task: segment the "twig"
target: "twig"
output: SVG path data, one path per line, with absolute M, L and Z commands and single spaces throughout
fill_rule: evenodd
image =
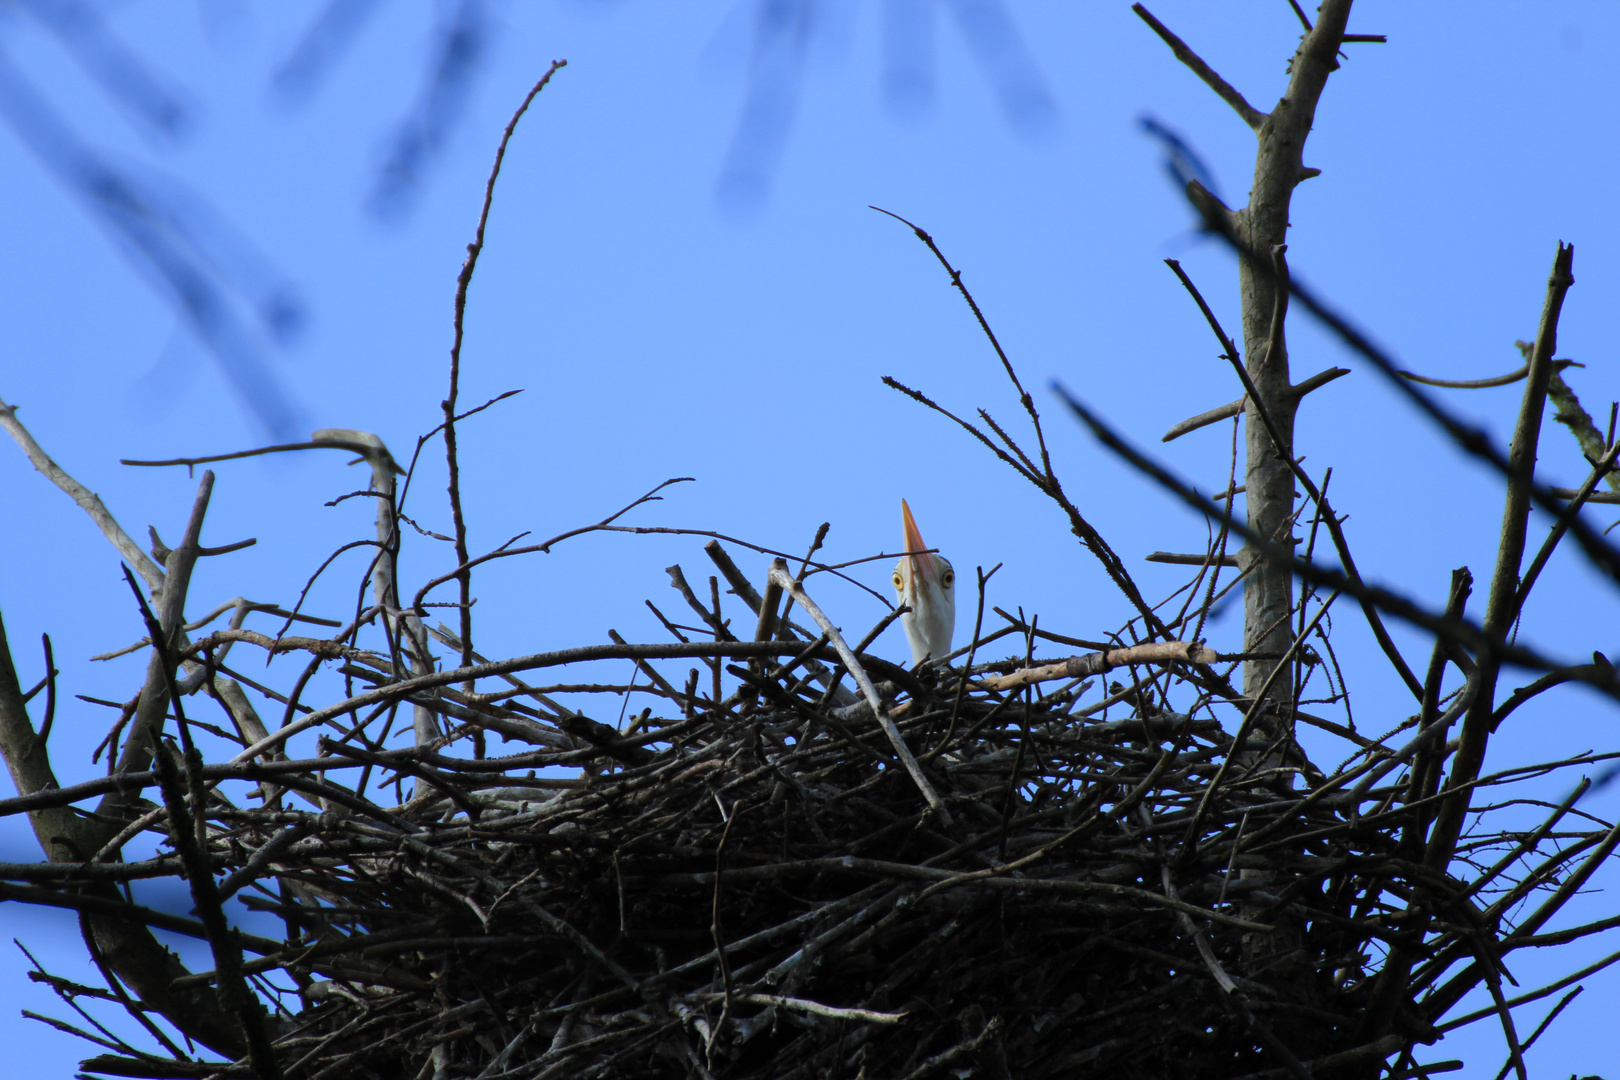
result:
M 1191 432 L 1221 421 L 1242 415 L 1247 401 L 1245 397 L 1180 422 L 1170 428 L 1161 438 L 1161 442 L 1169 442 Z M 1291 399 L 1298 400 L 1316 389 L 1351 373 L 1348 368 L 1330 368 L 1291 386 L 1286 392 Z
M 1243 757 L 1247 736 L 1259 720 L 1267 706 L 1267 696 L 1294 653 L 1301 647 L 1318 625 L 1340 593 L 1337 589 L 1321 605 L 1309 624 L 1301 633 L 1297 634 L 1287 652 L 1275 663 L 1267 680 L 1255 693 L 1224 760 L 1204 791 L 1183 839 L 1183 861 L 1189 860 L 1196 849 L 1196 838 L 1213 799 L 1231 766 Z
M 610 524 L 630 511 L 648 502 L 661 500 L 658 492 L 673 484 L 693 481 L 692 477 L 678 477 L 666 480 L 641 497 L 595 524 L 570 529 L 541 543 L 518 548 L 503 547 L 474 558 L 468 558 L 454 569 L 429 580 L 413 596 L 410 607 L 414 611 L 425 611 L 422 605 L 426 596 L 440 585 L 457 578 L 462 573 L 494 559 L 538 552 L 547 553 L 557 544 L 577 536 L 597 531 L 620 531 L 643 532 L 664 530 L 632 529 L 616 529 Z
M 722 917 L 722 885 L 725 850 L 732 829 L 741 810 L 741 800 L 733 802 L 730 814 L 726 817 L 725 826 L 716 849 L 713 895 L 710 930 L 715 946 L 715 953 L 723 981 L 723 1003 L 721 1015 L 712 1027 L 707 1041 L 706 1052 L 711 1055 L 715 1042 L 719 1037 L 732 1010 L 735 996 L 735 987 L 731 967 L 724 942 L 725 932 Z
M 443 426 L 448 476 L 448 491 L 454 534 L 455 551 L 459 565 L 468 563 L 467 532 L 461 498 L 455 409 L 458 401 L 461 353 L 464 337 L 464 317 L 469 286 L 485 242 L 486 230 L 495 187 L 509 142 L 518 123 L 532 102 L 559 69 L 567 65 L 566 59 L 553 62 L 548 70 L 530 90 L 503 131 L 488 178 L 473 242 L 468 245 L 467 255 L 457 280 L 454 302 L 453 339 L 450 351 L 449 386 L 447 396 L 441 404 L 444 417 Z M 460 590 L 460 636 L 462 643 L 461 667 L 470 666 L 473 646 L 470 604 L 471 571 L 467 568 L 458 575 Z M 476 689 L 470 684 L 464 688 L 470 693 Z
M 1558 543 L 1567 530 L 1569 522 L 1593 494 L 1599 482 L 1613 472 L 1616 459 L 1620 454 L 1620 443 L 1614 443 L 1594 465 L 1593 471 L 1579 489 L 1574 492 L 1568 505 L 1555 523 L 1520 581 L 1513 602 L 1512 614 L 1515 619 L 1521 614 L 1529 593 Z
M 870 208 L 898 220 L 912 229 L 914 233 L 929 249 L 949 274 L 952 284 L 964 298 L 1001 361 L 1005 373 L 1018 392 L 1020 403 L 1030 418 L 1040 447 L 1041 474 L 1049 484 L 1054 478 L 1039 416 L 1031 396 L 1023 387 L 1006 354 L 973 297 L 962 282 L 960 272 L 954 269 L 928 233 L 911 222 L 887 210 L 872 206 Z
M 1477 389 L 1507 386 L 1522 380 L 1529 372 L 1531 366 L 1527 364 L 1515 371 L 1502 376 L 1473 380 L 1448 380 L 1423 376 L 1410 371 L 1401 370 L 1397 372 L 1399 376 L 1413 382 L 1441 388 L 1460 389 Z
M 973 666 L 973 659 L 980 644 L 985 603 L 986 585 L 1003 564 L 997 563 L 987 574 L 980 565 L 976 567 L 977 579 L 977 602 L 974 628 L 953 702 L 951 715 L 944 735 L 934 749 L 924 756 L 923 763 L 929 766 L 946 749 L 955 733 L 968 684 L 968 678 Z

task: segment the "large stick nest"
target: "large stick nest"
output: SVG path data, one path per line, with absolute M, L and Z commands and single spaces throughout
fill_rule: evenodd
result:
M 439 1039 L 468 1076 L 504 1053 L 505 1075 L 702 1075 L 761 1077 L 840 1075 L 904 1076 L 976 1064 L 1022 1076 L 1057 1075 L 1085 1063 L 1102 1075 L 1214 1074 L 1246 1059 L 1245 1041 L 1177 919 L 1178 911 L 1241 894 L 1214 866 L 1183 875 L 1181 905 L 1162 891 L 1158 836 L 1181 825 L 1224 739 L 1216 725 L 1128 720 L 1082 726 L 1050 706 L 1030 713 L 1023 788 L 1007 797 L 1024 712 L 972 694 L 958 718 L 974 734 L 932 770 L 961 824 L 956 836 L 934 828 L 913 784 L 876 739 L 806 708 L 768 708 L 726 722 L 705 718 L 677 747 L 541 803 L 484 813 L 403 843 L 358 823 L 321 839 L 363 857 L 335 872 L 305 871 L 298 878 L 336 907 L 328 923 L 346 934 L 345 951 L 376 941 L 360 969 L 328 968 L 353 984 L 301 1018 L 300 1042 L 342 1031 L 320 1054 L 351 1075 L 397 1076 Z M 1212 836 L 1258 805 L 1251 828 L 1271 820 L 1279 800 L 1240 785 L 1209 818 Z M 952 711 L 950 702 L 924 698 L 930 707 L 902 727 L 910 740 L 938 742 Z M 1217 955 L 1236 961 L 1245 931 L 1231 919 L 1206 925 Z M 1362 943 L 1327 934 L 1333 966 Z M 1152 810 L 1153 828 L 1140 825 L 1131 805 Z M 1298 827 L 1340 824 L 1329 812 Z
M 1028 626 L 1024 657 L 915 675 L 867 657 L 887 709 L 947 813 L 933 812 L 867 704 L 827 690 L 831 650 L 802 641 L 718 644 L 710 651 L 744 658 L 742 689 L 721 703 L 676 694 L 672 716 L 642 715 L 625 735 L 535 693 L 549 708 L 474 702 L 450 689 L 433 698 L 440 712 L 530 731 L 541 750 L 483 760 L 425 747 L 380 753 L 323 737 L 321 758 L 250 774 L 311 797 L 328 809 L 297 810 L 285 793 L 260 809 L 237 809 L 213 794 L 209 846 L 217 868 L 235 868 L 243 902 L 286 919 L 287 942 L 248 942 L 271 954 L 245 964 L 264 991 L 275 968 L 300 987 L 270 1029 L 286 1076 L 359 1078 L 412 1076 L 430 1058 L 441 1076 L 1023 1076 L 1239 1076 L 1342 1053 L 1378 1061 L 1393 1047 L 1357 1039 L 1373 957 L 1401 935 L 1386 922 L 1381 895 L 1435 890 L 1397 859 L 1392 834 L 1348 819 L 1344 809 L 1391 793 L 1348 785 L 1390 753 L 1381 747 L 1332 782 L 1282 750 L 1252 736 L 1211 789 L 1234 744 L 1217 719 L 1170 711 L 1170 698 L 1236 696 L 1208 663 L 1113 667 L 1143 653 L 1125 649 L 1042 667 Z M 87 1066 L 125 1075 L 214 1075 L 219 1065 L 103 1056 Z M 415 788 L 391 808 L 372 800 L 392 778 Z M 1433 1030 L 1403 995 L 1401 1026 L 1416 1035 Z M 1033 679 L 1097 672 L 1111 684 L 1071 677 L 1043 695 Z M 383 656 L 352 653 L 351 671 L 389 667 Z M 1455 934 L 1406 942 L 1431 957 Z M 354 779 L 365 766 L 374 796 Z

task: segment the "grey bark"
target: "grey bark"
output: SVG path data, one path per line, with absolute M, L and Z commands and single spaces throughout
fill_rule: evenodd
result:
M 1235 234 L 1256 253 L 1267 254 L 1286 242 L 1291 198 L 1296 186 L 1316 173 L 1303 164 L 1303 150 L 1326 79 L 1338 67 L 1336 56 L 1348 19 L 1352 0 L 1327 0 L 1320 8 L 1314 28 L 1304 38 L 1291 63 L 1291 77 L 1286 93 L 1255 129 L 1258 145 L 1253 183 L 1248 205 L 1234 215 Z M 1245 258 L 1239 266 L 1245 365 L 1286 444 L 1284 451 L 1292 456 L 1294 423 L 1299 397 L 1292 393 L 1283 327 L 1272 328 L 1278 297 L 1272 266 L 1257 267 Z M 1269 541 L 1285 543 L 1291 538 L 1296 491 L 1289 463 L 1280 457 L 1251 402 L 1245 413 L 1245 496 L 1249 525 Z M 1281 654 L 1291 642 L 1292 577 L 1286 567 L 1261 564 L 1245 583 L 1245 650 Z M 1244 691 L 1253 693 L 1270 677 L 1276 660 L 1251 660 L 1245 664 Z M 1283 672 L 1273 684 L 1273 701 L 1292 700 L 1291 673 Z

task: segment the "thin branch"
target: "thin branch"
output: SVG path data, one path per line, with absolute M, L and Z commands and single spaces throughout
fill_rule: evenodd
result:
M 132 565 L 153 594 L 162 588 L 164 572 L 122 528 L 98 496 L 78 482 L 47 455 L 17 417 L 15 408 L 0 399 L 0 423 L 22 449 L 38 471 L 81 506 L 124 559 Z
M 560 68 L 566 66 L 566 60 L 556 60 L 531 89 L 513 115 L 502 134 L 487 182 L 474 240 L 468 247 L 466 259 L 458 277 L 454 302 L 453 339 L 450 351 L 449 389 L 446 399 L 441 403 L 444 416 L 442 427 L 447 461 L 448 489 L 457 561 L 464 566 L 468 563 L 467 532 L 461 497 L 455 410 L 459 395 L 460 366 L 467 295 L 477 262 L 484 246 L 487 225 L 495 187 L 509 142 L 519 122 L 535 98 Z M 468 567 L 458 574 L 460 590 L 460 636 L 462 643 L 461 667 L 470 666 L 473 646 L 471 618 L 471 573 Z
M 1512 617 L 1516 619 L 1521 613 L 1531 590 L 1558 543 L 1567 530 L 1570 522 L 1594 493 L 1599 482 L 1613 472 L 1617 456 L 1620 456 L 1620 442 L 1609 448 L 1600 460 L 1595 463 L 1593 471 L 1579 489 L 1575 492 L 1568 505 L 1550 530 L 1542 546 L 1523 575 L 1513 601 Z
M 1560 242 L 1548 283 L 1542 315 L 1507 465 L 1508 481 L 1496 561 L 1481 631 L 1492 637 L 1508 633 L 1518 615 L 1519 583 L 1528 521 L 1535 484 L 1534 469 L 1561 308 L 1572 283 L 1573 247 Z M 1463 721 L 1460 744 L 1447 786 L 1458 788 L 1456 796 L 1443 804 L 1430 837 L 1427 858 L 1430 867 L 1441 868 L 1449 862 L 1469 810 L 1469 784 L 1480 773 L 1492 729 L 1495 689 L 1501 659 L 1488 653 L 1479 657 L 1484 689 Z M 1572 514 L 1560 514 L 1560 524 L 1579 526 L 1577 503 Z
M 1473 380 L 1449 380 L 1422 376 L 1410 371 L 1401 370 L 1396 373 L 1403 378 L 1416 383 L 1440 388 L 1459 389 L 1479 389 L 1506 386 L 1521 381 L 1529 372 L 1530 368 L 1527 364 L 1515 371 L 1502 376 Z
M 431 579 L 418 589 L 410 604 L 410 610 L 425 612 L 423 601 L 430 592 L 446 582 L 457 579 L 466 571 L 494 559 L 539 552 L 549 553 L 550 548 L 565 540 L 595 531 L 647 531 L 643 530 L 612 530 L 611 523 L 637 507 L 652 501 L 661 501 L 658 492 L 674 484 L 693 481 L 693 477 L 677 477 L 666 480 L 642 496 L 597 523 L 568 530 L 541 543 L 518 548 L 503 547 L 474 558 L 465 558 L 455 569 Z
M 961 280 L 961 275 L 948 261 L 933 239 L 926 231 L 896 214 L 875 206 L 868 207 L 908 225 L 934 255 L 950 276 L 952 285 L 958 290 L 971 309 L 982 330 L 995 350 L 1007 376 L 1019 394 L 1020 403 L 1030 418 L 1038 441 L 1044 478 L 1050 484 L 1055 482 L 1039 416 L 1031 396 L 1023 387 L 1005 352 L 976 302 Z
M 1161 442 L 1168 442 L 1199 429 L 1242 414 L 1247 399 L 1240 399 L 1182 421 L 1171 427 L 1161 438 Z M 1328 369 L 1291 386 L 1286 392 L 1288 397 L 1296 401 L 1318 388 L 1351 373 L 1349 369 L 1335 367 Z
M 1157 19 L 1140 3 L 1132 4 L 1132 9 L 1171 49 L 1176 58 L 1190 69 L 1241 117 L 1250 130 L 1258 131 L 1268 118 L 1266 114 L 1252 107 L 1240 93 L 1220 76 L 1176 35 Z

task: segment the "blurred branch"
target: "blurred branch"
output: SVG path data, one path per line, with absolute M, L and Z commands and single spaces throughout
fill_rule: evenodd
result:
M 163 85 L 107 27 L 102 7 L 86 0 L 21 0 L 20 5 L 49 29 L 88 74 L 114 102 L 143 123 L 149 131 L 170 140 L 183 136 L 191 121 L 191 113 L 177 96 Z
M 368 208 L 378 219 L 395 220 L 407 214 L 427 166 L 446 151 L 451 130 L 461 116 L 487 46 L 491 25 L 485 0 L 454 0 L 443 16 L 420 95 L 411 112 L 399 122 L 368 201 Z
M 144 182 L 128 168 L 118 168 L 82 142 L 69 125 L 0 52 L 0 113 L 44 166 L 85 205 L 94 220 L 108 231 L 122 255 L 151 283 L 210 352 L 242 404 L 273 435 L 285 438 L 300 425 L 300 410 L 272 372 L 257 336 L 241 317 L 239 299 L 252 309 L 274 340 L 286 340 L 302 322 L 303 311 L 291 288 L 195 198 L 177 191 L 176 183 Z
M 1503 661 L 1539 670 L 1553 670 L 1561 666 L 1526 647 L 1515 644 L 1500 636 L 1490 637 L 1464 619 L 1451 619 L 1426 611 L 1414 603 L 1382 587 L 1352 581 L 1342 572 L 1298 559 L 1288 548 L 1262 541 L 1249 527 L 1234 520 L 1229 526 L 1268 559 L 1289 568 L 1297 577 L 1324 587 L 1340 589 L 1360 600 L 1365 599 L 1381 610 L 1454 641 L 1473 652 L 1491 651 Z M 1225 510 L 1127 444 L 1094 413 L 1060 385 L 1054 384 L 1054 389 L 1103 444 L 1199 512 L 1212 519 L 1220 519 Z M 1620 684 L 1588 672 L 1580 680 L 1620 700 Z
M 277 68 L 272 77 L 272 83 L 276 90 L 289 100 L 300 101 L 311 95 L 334 62 L 353 42 L 359 31 L 378 5 L 379 0 L 328 0 L 326 5 L 311 23 L 293 50 Z

